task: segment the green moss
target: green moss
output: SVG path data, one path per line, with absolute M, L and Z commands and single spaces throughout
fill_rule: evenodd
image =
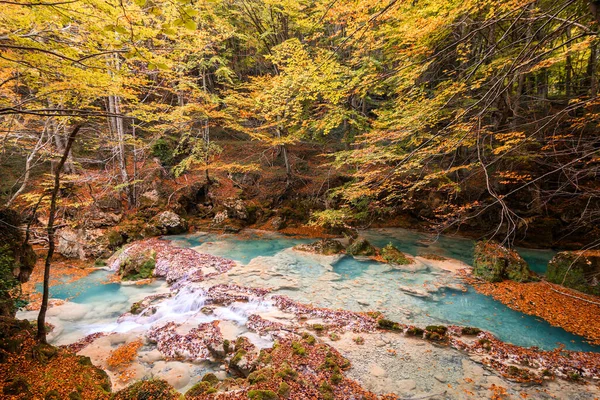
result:
M 425 330 L 427 331 L 436 333 L 440 335 L 444 335 L 446 334 L 448 329 L 446 326 L 436 325 L 429 325 L 431 326 L 426 326 Z
M 246 354 L 247 352 L 244 350 L 242 349 L 237 351 L 230 361 L 230 366 L 234 366 L 237 365 Z
M 333 400 L 334 398 L 334 392 L 333 388 L 329 383 L 325 382 L 324 382 L 320 385 L 319 389 L 319 393 L 320 392 L 324 400 Z
M 480 241 L 475 245 L 473 268 L 473 275 L 490 282 L 498 282 L 507 279 L 523 282 L 531 281 L 535 275 L 530 271 L 527 263 L 516 251 L 508 249 L 493 241 Z
M 379 328 L 389 330 L 402 331 L 403 327 L 399 324 L 393 321 L 386 319 L 380 319 L 379 318 L 378 323 Z
M 298 376 L 298 372 L 293 369 L 286 363 L 284 363 L 279 371 L 277 371 L 276 376 L 277 376 L 283 379 L 290 379 L 295 380 Z
M 8 395 L 12 395 L 16 396 L 21 395 L 31 395 L 31 386 L 28 382 L 25 377 L 21 376 L 17 376 L 13 378 L 8 378 L 5 382 L 3 390 L 3 394 Z
M 293 353 L 300 356 L 305 356 L 306 354 L 306 350 L 302 345 L 300 342 L 293 341 L 292 344 Z
M 316 341 L 315 337 L 307 333 L 303 333 L 302 336 L 302 337 L 308 345 L 313 345 L 317 342 Z
M 137 400 L 142 399 L 165 400 L 175 400 L 180 397 L 173 387 L 163 380 L 154 379 L 138 381 L 114 394 L 113 400 Z
M 381 249 L 381 255 L 384 260 L 389 263 L 400 265 L 407 265 L 413 262 L 403 253 L 389 242 L 385 247 Z
M 318 333 L 321 333 L 326 329 L 324 325 L 320 324 L 314 324 L 310 327 Z
M 549 263 L 546 278 L 550 282 L 562 285 L 586 293 L 594 295 L 600 295 L 600 285 L 597 285 L 595 278 L 600 272 L 600 253 L 591 251 L 575 252 L 564 251 L 557 254 Z
M 340 340 L 340 336 L 336 333 L 335 332 L 331 332 L 329 335 L 330 340 L 334 341 L 338 341 Z
M 285 382 L 282 382 L 279 387 L 278 390 L 278 395 L 284 398 L 286 398 L 290 395 L 291 391 L 290 385 Z
M 340 384 L 338 383 L 342 382 L 343 378 L 342 374 L 340 372 L 336 371 L 331 376 L 331 382 L 335 385 Z
M 355 256 L 374 256 L 377 252 L 374 246 L 372 246 L 365 238 L 359 237 L 354 239 L 351 244 L 347 247 L 346 252 L 347 254 Z
M 463 335 L 472 336 L 478 335 L 482 331 L 478 328 L 472 327 L 464 327 L 460 330 Z
M 230 344 L 231 346 L 231 344 L 229 340 L 225 339 L 223 342 L 223 348 L 225 352 L 225 353 L 229 353 L 231 350 Z
M 274 392 L 270 390 L 250 390 L 248 393 L 248 398 L 252 400 L 275 400 L 279 399 L 278 395 Z
M 142 301 L 138 301 L 138 302 L 133 303 L 130 309 L 130 313 L 133 314 L 139 314 L 142 310 Z
M 83 399 L 80 393 L 76 391 L 72 392 L 68 395 L 69 400 L 83 400 Z
M 407 329 L 406 334 L 410 336 L 421 337 L 423 336 L 424 332 L 424 330 L 420 328 L 412 326 Z
M 254 384 L 258 383 L 269 380 L 263 370 L 259 370 L 261 371 L 256 371 L 249 374 L 247 378 L 247 379 L 250 384 Z
M 214 389 L 209 382 L 203 381 L 201 381 L 192 386 L 185 394 L 186 397 L 194 397 L 199 396 L 204 394 L 208 394 L 209 389 Z
M 203 382 L 207 382 L 213 387 L 219 384 L 220 381 L 219 380 L 214 373 L 208 373 L 204 375 L 201 381 Z

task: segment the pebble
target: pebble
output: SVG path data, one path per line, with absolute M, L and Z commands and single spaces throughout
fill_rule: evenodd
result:
M 442 375 L 438 374 L 434 375 L 434 378 L 438 381 L 442 383 L 445 383 L 446 381 L 446 377 Z

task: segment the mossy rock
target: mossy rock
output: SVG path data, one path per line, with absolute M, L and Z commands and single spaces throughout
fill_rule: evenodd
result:
M 508 279 L 520 282 L 527 282 L 533 280 L 534 276 L 527 263 L 516 251 L 506 248 L 494 241 L 479 241 L 475 247 L 473 269 L 473 274 L 489 282 L 499 282 Z
M 285 382 L 282 382 L 279 387 L 278 390 L 278 395 L 283 398 L 288 398 L 291 392 L 291 388 L 290 385 Z
M 388 263 L 400 265 L 407 265 L 412 263 L 413 261 L 398 249 L 389 242 L 386 246 L 381 249 L 381 257 Z
M 346 253 L 350 255 L 357 256 L 376 256 L 377 252 L 376 248 L 372 245 L 364 238 L 359 236 L 355 239 L 352 242 L 346 249 Z
M 185 398 L 195 397 L 216 392 L 216 390 L 209 382 L 205 381 L 201 381 L 191 387 L 185 394 Z
M 295 249 L 316 254 L 329 255 L 336 255 L 344 252 L 345 248 L 344 245 L 337 240 L 331 239 L 324 239 L 308 244 L 304 244 L 296 246 Z
M 208 373 L 204 375 L 202 379 L 202 382 L 207 382 L 213 387 L 219 384 L 220 381 L 219 380 L 214 373 Z
M 153 379 L 149 380 L 145 380 L 139 381 L 115 393 L 112 400 L 140 400 L 144 399 L 161 400 L 176 400 L 180 397 L 178 392 L 164 380 Z
M 32 352 L 33 358 L 43 364 L 47 363 L 49 361 L 53 358 L 58 354 L 58 350 L 56 347 L 46 344 L 41 343 L 33 347 Z
M 5 382 L 3 390 L 4 395 L 18 396 L 22 396 L 24 398 L 29 398 L 31 395 L 31 386 L 25 377 L 21 376 L 17 376 L 13 378 L 10 378 Z
M 566 251 L 556 254 L 549 263 L 546 278 L 550 282 L 574 289 L 584 293 L 595 295 L 600 295 L 600 284 L 598 276 L 600 275 L 600 251 L 594 250 L 595 251 Z
M 379 319 L 378 322 L 378 326 L 379 328 L 387 330 L 402 331 L 404 327 L 401 325 L 393 321 L 386 319 Z
M 150 278 L 153 276 L 153 272 L 156 264 L 156 255 L 154 251 L 148 250 L 133 255 L 124 260 L 121 266 L 120 271 L 122 279 L 126 281 L 131 281 Z
M 250 390 L 248 393 L 248 398 L 252 400 L 275 400 L 279 399 L 279 396 L 274 392 L 270 390 Z
M 80 393 L 76 391 L 72 392 L 71 392 L 68 397 L 69 400 L 83 400 L 83 399 Z

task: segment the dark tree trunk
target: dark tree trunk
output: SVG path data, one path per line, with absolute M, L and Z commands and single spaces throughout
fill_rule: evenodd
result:
M 60 186 L 60 174 L 68 158 L 71 148 L 76 136 L 82 125 L 77 125 L 69 135 L 61 158 L 54 172 L 54 185 L 51 196 L 50 208 L 47 229 L 47 233 L 49 245 L 44 268 L 43 291 L 43 296 L 37 323 L 37 339 L 42 343 L 46 343 L 45 319 L 48 306 L 50 269 L 53 254 L 55 249 L 54 240 L 55 229 L 54 224 L 56 209 L 56 202 Z

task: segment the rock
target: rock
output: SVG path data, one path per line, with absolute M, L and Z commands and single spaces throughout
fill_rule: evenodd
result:
M 436 374 L 435 376 L 434 374 L 434 378 L 441 383 L 445 383 L 446 381 L 446 377 L 440 374 Z
M 249 219 L 249 214 L 246 206 L 242 200 L 238 199 L 229 199 L 222 204 L 226 208 L 228 217 L 230 218 L 237 219 L 245 221 Z
M 116 195 L 108 194 L 98 199 L 94 202 L 94 206 L 98 208 L 98 209 L 102 211 L 115 213 L 120 214 L 123 210 L 123 206 L 121 201 Z
M 285 223 L 284 219 L 282 217 L 278 216 L 276 216 L 270 221 L 271 225 L 275 230 L 279 230 L 283 228 Z
M 399 290 L 400 290 L 412 296 L 424 298 L 427 298 L 431 296 L 431 295 L 428 291 L 420 289 L 407 286 L 399 286 Z
M 105 212 L 99 209 L 93 208 L 85 214 L 83 218 L 84 222 L 84 227 L 90 229 L 96 228 L 111 227 L 116 225 L 122 220 L 122 215 L 110 212 Z
M 373 256 L 377 254 L 376 248 L 369 243 L 365 238 L 361 237 L 357 237 L 357 238 L 353 240 L 347 248 L 346 251 L 347 254 L 355 256 Z
M 558 284 L 586 293 L 596 295 L 600 295 L 600 284 L 599 280 L 600 272 L 600 251 L 596 250 L 586 250 L 584 251 L 566 251 L 556 254 L 548 264 L 547 277 L 548 281 Z
M 378 377 L 382 377 L 386 375 L 386 371 L 384 369 L 377 365 L 372 365 L 369 371 L 371 375 Z
M 147 208 L 159 205 L 160 200 L 160 196 L 157 190 L 153 188 L 153 190 L 148 191 L 141 194 L 138 201 L 139 205 L 140 209 Z
M 188 228 L 187 222 L 181 217 L 177 214 L 171 211 L 164 211 L 156 216 L 151 220 L 151 224 L 156 228 L 163 234 L 180 234 L 186 232 Z
M 83 248 L 79 241 L 78 234 L 73 230 L 69 228 L 63 228 L 57 232 L 58 244 L 57 251 L 62 255 L 69 258 L 76 258 L 85 259 Z
M 516 251 L 508 249 L 493 241 L 481 241 L 476 244 L 474 253 L 473 272 L 474 275 L 480 277 L 489 282 L 499 282 L 506 279 L 522 282 L 532 281 L 534 274 L 530 270 L 527 263 Z
M 413 263 L 413 260 L 409 258 L 403 253 L 398 249 L 390 243 L 381 249 L 381 255 L 384 260 L 389 263 L 394 264 L 403 265 L 407 265 Z
M 256 369 L 256 363 L 259 353 L 255 346 L 244 336 L 241 336 L 236 340 L 234 354 L 229 363 L 229 368 L 246 377 Z
M 67 227 L 57 231 L 56 235 L 58 239 L 57 252 L 68 258 L 77 258 L 83 260 L 107 256 L 109 243 L 104 229 L 74 229 Z
M 303 244 L 295 246 L 294 249 L 301 251 L 324 255 L 335 255 L 344 252 L 345 248 L 339 241 L 331 239 L 321 239 L 321 240 L 308 244 Z
M 228 220 L 228 212 L 226 211 L 221 211 L 217 213 L 216 213 L 212 221 L 212 224 L 217 226 L 222 224 L 227 218 Z
M 397 382 L 396 386 L 399 392 L 403 393 L 412 391 L 416 389 L 416 381 L 412 379 L 404 379 L 406 380 L 401 380 Z

